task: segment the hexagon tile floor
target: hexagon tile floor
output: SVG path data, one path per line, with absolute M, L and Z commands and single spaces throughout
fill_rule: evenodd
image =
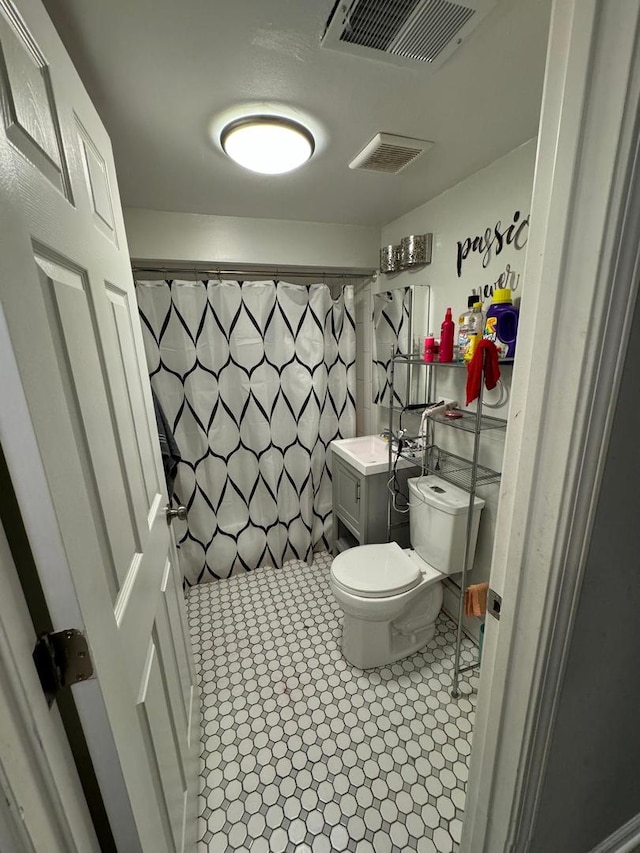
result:
M 199 853 L 327 853 L 346 850 L 358 853 L 452 853 L 459 843 L 477 685 L 475 676 L 461 683 L 462 697 L 454 702 L 449 695 L 453 662 L 454 624 L 442 613 L 435 638 L 424 650 L 392 666 L 364 672 L 348 664 L 340 654 L 341 612 L 329 588 L 330 555 L 318 554 L 312 567 L 293 560 L 279 570 L 268 568 L 192 588 L 188 600 L 189 620 L 203 698 Z M 470 641 L 465 640 L 463 661 L 472 662 L 476 653 Z

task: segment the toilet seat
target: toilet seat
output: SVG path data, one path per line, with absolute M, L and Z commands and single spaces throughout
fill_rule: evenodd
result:
M 333 560 L 331 571 L 334 581 L 345 591 L 364 598 L 382 598 L 401 594 L 415 588 L 424 578 L 417 561 L 411 558 L 396 542 L 362 546 L 344 551 Z

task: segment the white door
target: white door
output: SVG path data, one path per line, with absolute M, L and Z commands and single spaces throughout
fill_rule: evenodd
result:
M 0 0 L 0 85 L 2 89 L 0 125 L 0 436 L 55 629 L 78 628 L 86 633 L 96 678 L 72 688 L 118 848 L 125 853 L 193 850 L 196 835 L 197 733 L 198 698 L 184 612 L 181 579 L 165 514 L 166 496 L 116 179 L 108 136 L 39 0 Z
M 99 847 L 60 718 L 55 705 L 49 710 L 31 657 L 36 639 L 3 528 L 0 523 L 0 576 L 2 584 L 0 599 L 0 851 L 47 851 L 51 853 L 98 853 Z

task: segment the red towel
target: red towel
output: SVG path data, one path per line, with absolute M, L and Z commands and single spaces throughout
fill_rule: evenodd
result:
M 484 368 L 485 386 L 489 391 L 495 387 L 500 377 L 500 370 L 498 360 L 498 350 L 494 343 L 487 339 L 483 339 L 478 342 L 473 356 L 467 367 L 466 402 L 467 406 L 479 396 L 484 361 Z

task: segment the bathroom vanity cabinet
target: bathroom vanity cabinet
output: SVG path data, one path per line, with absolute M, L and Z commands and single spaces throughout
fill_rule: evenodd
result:
M 389 477 L 387 471 L 366 474 L 362 473 L 334 452 L 332 458 L 334 554 L 357 545 L 387 542 L 388 519 L 387 510 L 387 484 Z M 393 539 L 403 547 L 408 547 L 409 541 L 408 515 L 393 510 L 395 524 Z M 408 494 L 407 478 L 418 475 L 420 469 L 413 467 L 406 467 L 398 470 L 397 475 L 401 490 L 404 494 Z

